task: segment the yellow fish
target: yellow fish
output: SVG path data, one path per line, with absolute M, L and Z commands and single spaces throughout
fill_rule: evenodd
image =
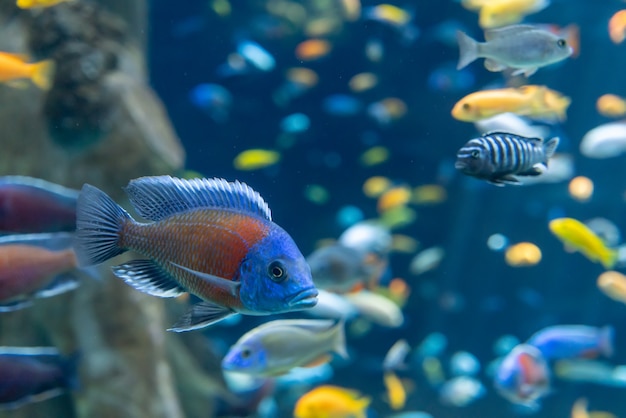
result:
M 591 261 L 595 262 L 599 262 L 607 269 L 611 269 L 615 264 L 617 260 L 617 251 L 607 247 L 601 239 L 591 230 L 585 225 L 576 219 L 570 218 L 561 218 L 552 220 L 548 225 L 552 233 L 566 245 L 580 252 Z
M 23 9 L 40 8 L 44 8 L 54 6 L 61 3 L 74 1 L 76 0 L 17 0 L 16 4 L 19 8 Z
M 496 28 L 521 22 L 525 16 L 529 14 L 535 13 L 545 8 L 549 4 L 549 0 L 492 0 L 483 4 L 479 12 L 479 25 L 484 29 Z
M 43 90 L 47 90 L 51 87 L 51 83 L 54 71 L 54 63 L 50 60 L 41 61 L 36 63 L 26 63 L 26 56 L 4 52 L 0 52 L 0 82 L 17 85 L 15 83 L 25 79 L 30 79 L 36 85 Z
M 457 102 L 453 108 L 451 113 L 454 118 L 461 121 L 474 122 L 500 114 L 510 112 L 522 116 L 536 117 L 545 119 L 564 120 L 566 116 L 565 112 L 570 103 L 570 99 L 544 86 L 528 85 L 523 87 L 484 90 L 469 94 Z
M 238 170 L 243 170 L 247 171 L 260 169 L 277 163 L 280 159 L 281 155 L 276 151 L 260 149 L 249 149 L 238 154 L 235 158 L 233 162 L 234 167 Z
M 388 401 L 390 405 L 393 410 L 397 410 L 401 409 L 405 406 L 406 400 L 406 391 L 402 382 L 394 372 L 389 371 L 384 373 L 384 382 L 387 392 Z
M 368 397 L 363 397 L 356 391 L 329 385 L 322 385 L 304 394 L 296 403 L 294 411 L 294 418 L 366 418 L 366 410 L 372 400 Z

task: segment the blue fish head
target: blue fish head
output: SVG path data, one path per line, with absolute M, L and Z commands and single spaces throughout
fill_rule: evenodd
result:
M 222 369 L 226 371 L 239 372 L 250 374 L 257 374 L 263 372 L 267 367 L 267 358 L 266 351 L 262 344 L 260 339 L 251 338 L 243 342 L 239 342 L 230 349 L 222 361 Z
M 275 224 L 271 224 L 269 233 L 261 240 L 251 247 L 246 258 L 241 265 L 239 274 L 240 288 L 240 298 L 244 308 L 250 311 L 260 313 L 274 313 L 295 311 L 313 307 L 317 302 L 318 292 L 313 283 L 310 268 L 302 254 L 293 240 L 284 230 Z
M 489 151 L 481 144 L 474 143 L 471 141 L 458 151 L 455 163 L 455 168 L 465 174 L 478 177 L 493 174 L 494 170 L 489 154 Z

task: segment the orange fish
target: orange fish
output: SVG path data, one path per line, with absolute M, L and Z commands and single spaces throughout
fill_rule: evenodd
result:
M 617 12 L 610 18 L 608 26 L 609 31 L 609 35 L 611 39 L 615 44 L 619 44 L 623 42 L 626 37 L 626 10 L 621 10 Z
M 0 52 L 0 82 L 16 85 L 20 80 L 29 79 L 42 90 L 47 90 L 51 87 L 54 70 L 54 64 L 51 60 L 47 60 L 34 63 L 26 63 L 26 56 L 4 52 Z
M 68 233 L 51 233 L 49 234 L 31 234 L 4 236 L 0 240 L 0 312 L 13 311 L 30 305 L 33 298 L 40 298 L 53 296 L 76 288 L 78 284 L 76 273 L 77 261 L 72 246 L 73 235 Z
M 544 86 L 529 85 L 516 88 L 509 88 L 485 90 L 469 94 L 457 102 L 453 108 L 451 114 L 455 119 L 468 122 L 473 122 L 484 119 L 503 113 L 511 112 L 523 116 L 536 117 L 551 120 L 564 120 L 566 116 L 566 111 L 570 103 L 569 98 Z

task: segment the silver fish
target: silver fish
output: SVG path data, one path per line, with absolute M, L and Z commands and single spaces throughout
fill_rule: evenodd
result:
M 487 70 L 495 72 L 502 71 L 508 68 L 514 69 L 513 75 L 523 74 L 528 77 L 536 72 L 538 68 L 561 61 L 569 57 L 573 52 L 572 48 L 563 37 L 531 25 L 514 25 L 486 31 L 484 43 L 478 42 L 461 31 L 457 31 L 457 39 L 459 44 L 460 54 L 457 69 L 463 68 L 478 58 L 486 58 L 484 65 Z
M 319 363 L 325 360 L 330 352 L 334 352 L 345 358 L 348 357 L 345 346 L 344 325 L 343 321 L 336 323 L 331 320 L 322 320 L 288 319 L 268 322 L 244 334 L 228 352 L 222 362 L 222 368 L 226 371 L 243 373 L 261 377 L 266 376 L 276 376 L 284 374 L 293 368 Z

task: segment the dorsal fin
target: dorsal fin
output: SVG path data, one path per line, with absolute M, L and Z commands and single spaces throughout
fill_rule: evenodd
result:
M 505 37 L 513 37 L 523 33 L 535 30 L 540 30 L 536 27 L 531 25 L 514 25 L 498 28 L 486 30 L 484 35 L 486 41 L 490 41 L 498 38 Z
M 209 179 L 192 179 L 188 180 L 176 178 L 169 176 L 156 176 L 152 177 L 143 177 L 131 181 L 125 189 L 134 208 L 141 216 L 149 220 L 158 221 L 174 214 L 198 208 L 213 208 L 234 209 L 244 211 L 271 221 L 271 213 L 267 204 L 258 193 L 244 183 L 238 181 L 232 182 L 217 178 Z

